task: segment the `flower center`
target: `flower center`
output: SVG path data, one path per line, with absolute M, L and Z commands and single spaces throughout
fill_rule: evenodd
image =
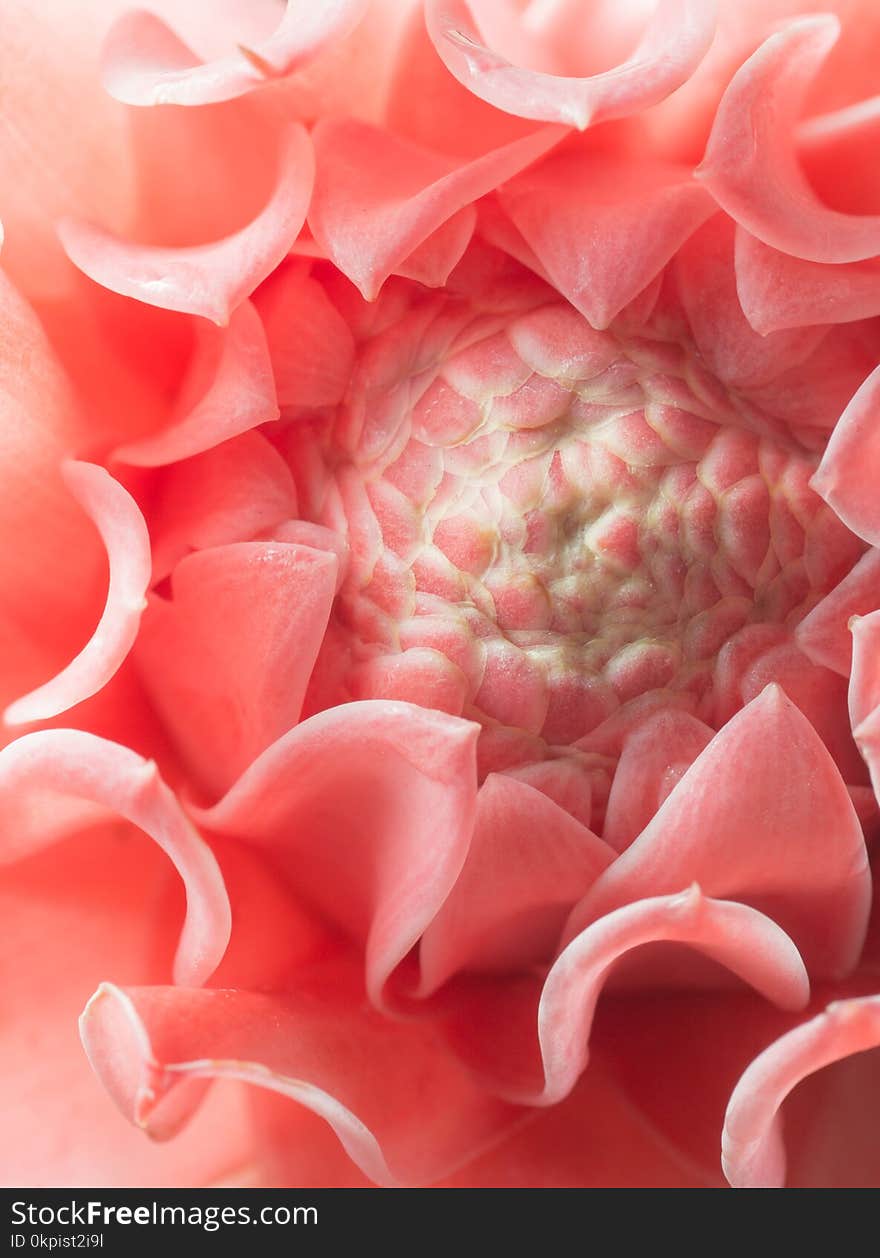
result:
M 844 576 L 863 548 L 808 486 L 817 458 L 725 392 L 686 345 L 658 332 L 595 331 L 571 306 L 534 287 L 489 305 L 399 284 L 372 309 L 346 401 L 332 417 L 298 424 L 296 457 L 310 518 L 346 532 L 352 557 L 334 614 L 334 653 L 346 661 L 342 697 L 402 697 L 470 716 L 486 726 L 512 727 L 556 746 L 574 744 L 619 707 L 649 691 L 689 692 L 694 712 L 714 724 L 719 662 L 760 626 L 791 628 Z

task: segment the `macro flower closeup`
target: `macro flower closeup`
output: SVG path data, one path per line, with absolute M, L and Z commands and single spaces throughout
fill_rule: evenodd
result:
M 880 777 L 880 5 L 863 0 L 147 0 L 7 0 L 0 40 L 0 469 L 1 878 L 3 1184 L 89 1186 L 880 1187 L 880 912 L 871 881 Z

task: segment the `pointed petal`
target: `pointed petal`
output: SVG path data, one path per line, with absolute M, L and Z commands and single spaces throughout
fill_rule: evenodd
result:
M 734 76 L 721 101 L 702 164 L 697 173 L 720 205 L 738 223 L 771 248 L 817 263 L 850 263 L 880 255 L 880 216 L 845 214 L 822 204 L 799 165 L 794 140 L 795 125 L 807 88 L 839 35 L 840 23 L 834 15 L 822 14 L 798 19 L 771 36 Z
M 152 596 L 138 643 L 136 661 L 149 694 L 191 769 L 213 797 L 223 793 L 267 747 L 296 724 L 312 668 L 325 631 L 336 586 L 336 556 L 306 547 L 273 542 L 248 542 L 200 550 L 181 560 L 171 575 L 172 600 Z
M 667 894 L 691 880 L 699 883 L 709 895 L 745 901 L 770 914 L 794 938 L 812 974 L 838 977 L 852 969 L 862 948 L 870 905 L 870 875 L 861 828 L 837 768 L 813 727 L 778 687 L 771 685 L 726 724 L 687 772 L 637 839 L 599 880 L 568 923 L 567 938 L 612 909 L 645 896 Z
M 42 847 L 53 837 L 33 828 L 30 812 L 31 798 L 54 794 L 74 797 L 116 812 L 150 835 L 168 856 L 180 874 L 187 894 L 187 910 L 174 967 L 177 982 L 196 984 L 206 982 L 222 957 L 230 935 L 230 909 L 221 873 L 210 850 L 182 812 L 173 793 L 162 780 L 155 765 L 125 747 L 77 730 L 46 730 L 22 736 L 0 752 L 0 806 L 4 820 L 3 862 L 18 859 Z
M 561 128 L 546 127 L 463 165 L 359 122 L 323 120 L 316 126 L 314 136 L 317 164 L 316 186 L 309 212 L 309 226 L 322 251 L 356 284 L 367 300 L 373 300 L 389 275 L 403 265 L 429 237 L 463 209 L 542 156 L 564 136 Z M 435 257 L 432 266 L 449 274 L 461 256 L 461 241 L 455 233 L 444 238 L 449 252 L 442 267 Z M 358 204 L 358 215 L 351 215 L 351 204 Z
M 435 1031 L 425 1021 L 391 1022 L 366 1009 L 354 966 L 346 962 L 320 969 L 284 998 L 233 990 L 185 991 L 178 988 L 120 989 L 104 983 L 90 1000 L 81 1018 L 81 1033 L 88 1057 L 115 1101 L 129 1119 L 149 1128 L 182 1082 L 228 1077 L 271 1090 L 315 1112 L 331 1126 L 350 1157 L 369 1178 L 382 1185 L 429 1183 L 486 1146 L 517 1119 L 517 1111 L 485 1095 L 450 1054 Z
M 553 283 L 596 328 L 605 328 L 619 312 L 649 284 L 691 234 L 717 210 L 710 196 L 693 179 L 690 170 L 659 162 L 638 162 L 568 149 L 508 183 L 500 192 L 500 201 Z
M 852 399 L 832 433 L 818 469 L 810 484 L 833 508 L 848 527 L 873 545 L 880 545 L 880 513 L 876 491 L 877 478 L 880 473 L 880 428 L 876 422 L 880 407 L 880 367 L 867 378 Z
M 120 18 L 109 32 L 103 51 L 103 84 L 111 96 L 130 105 L 202 105 L 232 99 L 301 68 L 333 42 L 344 39 L 357 25 L 367 9 L 367 0 L 328 0 L 316 5 L 287 4 L 276 30 L 251 49 L 239 45 L 240 52 L 205 63 L 158 17 L 145 10 L 134 10 Z
M 476 796 L 476 724 L 401 702 L 365 701 L 341 705 L 306 720 L 262 754 L 217 806 L 193 813 L 205 828 L 269 847 L 311 903 L 365 944 L 368 990 L 377 1003 L 388 977 L 421 936 L 453 886 L 463 864 L 472 833 Z
M 289 262 L 277 270 L 258 292 L 255 302 L 264 324 L 280 407 L 317 407 L 337 405 L 342 399 L 348 385 L 355 354 L 354 338 L 347 324 L 329 298 L 324 287 L 309 274 L 308 267 L 295 262 Z
M 121 666 L 136 638 L 150 578 L 150 542 L 145 523 L 138 507 L 127 491 L 102 468 L 93 464 L 70 461 L 62 469 L 66 483 L 97 527 L 107 551 L 110 573 L 106 604 L 99 623 L 87 644 L 69 665 L 50 681 L 11 704 L 4 713 L 6 724 L 20 724 L 56 716 L 93 695 L 105 685 Z
M 117 448 L 112 456 L 123 463 L 153 467 L 174 463 L 201 453 L 264 423 L 274 421 L 279 415 L 270 357 L 261 321 L 252 304 L 247 300 L 232 313 L 228 326 L 220 331 L 206 325 L 201 330 L 201 343 L 197 349 L 177 408 L 178 415 L 161 432 Z
M 257 217 L 239 231 L 217 242 L 186 247 L 149 246 L 121 240 L 100 228 L 70 219 L 58 226 L 62 243 L 71 260 L 92 279 L 113 291 L 156 306 L 202 316 L 221 326 L 227 325 L 231 314 L 287 255 L 302 226 L 312 188 L 314 164 L 310 139 L 303 127 L 293 125 L 282 147 L 277 183 L 269 201 Z
M 587 889 L 615 855 L 604 842 L 541 793 L 514 778 L 491 774 L 479 791 L 474 832 L 466 862 L 452 891 L 423 935 L 420 947 L 421 995 L 429 995 L 459 969 L 466 968 L 480 972 L 520 968 L 543 960 L 554 947 L 569 908 Z
M 763 1052 L 746 1070 L 730 1098 L 722 1140 L 722 1163 L 729 1182 L 735 1187 L 781 1187 L 785 1184 L 786 1162 L 780 1107 L 787 1096 L 803 1079 L 830 1064 L 857 1053 L 880 1046 L 880 996 L 834 1002 L 819 1016 L 787 1033 Z
M 427 29 L 439 55 L 451 73 L 474 94 L 505 112 L 540 121 L 560 123 L 582 129 L 596 123 L 637 113 L 668 96 L 687 80 L 708 50 L 715 31 L 715 5 L 694 0 L 661 0 L 637 48 L 626 61 L 604 72 L 580 78 L 545 73 L 515 65 L 486 45 L 479 27 L 479 6 L 472 0 L 426 0 Z

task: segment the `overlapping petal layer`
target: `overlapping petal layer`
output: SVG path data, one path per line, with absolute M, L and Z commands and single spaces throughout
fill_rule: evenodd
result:
M 62 242 L 71 260 L 95 281 L 120 294 L 163 308 L 202 316 L 224 327 L 233 312 L 286 256 L 302 226 L 309 203 L 314 172 L 311 144 L 305 129 L 295 124 L 287 133 L 280 156 L 278 178 L 272 196 L 258 216 L 234 234 L 219 241 L 188 247 L 151 246 L 124 241 L 93 225 L 71 219 L 58 227 Z
M 109 33 L 103 52 L 103 80 L 108 91 L 119 100 L 134 105 L 203 105 L 240 96 L 272 79 L 289 74 L 307 63 L 325 47 L 349 34 L 363 17 L 367 0 L 331 0 L 311 7 L 288 5 L 275 29 L 251 48 L 239 43 L 236 51 L 215 60 L 202 61 L 160 17 L 146 10 L 135 10 L 120 18 Z M 242 3 L 238 12 L 226 17 L 237 18 L 244 28 L 253 17 Z M 255 5 L 260 19 L 269 6 Z M 241 38 L 241 28 L 234 34 Z

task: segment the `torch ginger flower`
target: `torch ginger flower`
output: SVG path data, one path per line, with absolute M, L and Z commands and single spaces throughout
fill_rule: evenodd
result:
M 880 576 L 880 195 L 876 166 L 878 12 L 866 2 L 658 0 L 328 0 L 310 5 L 89 2 L 94 20 L 16 0 L 7 38 L 1 389 L 4 437 L 3 688 L 7 737 L 0 758 L 3 879 L 7 1184 L 574 1186 L 878 1185 L 880 1162 L 872 1137 L 880 1010 L 870 854 L 878 823 Z

